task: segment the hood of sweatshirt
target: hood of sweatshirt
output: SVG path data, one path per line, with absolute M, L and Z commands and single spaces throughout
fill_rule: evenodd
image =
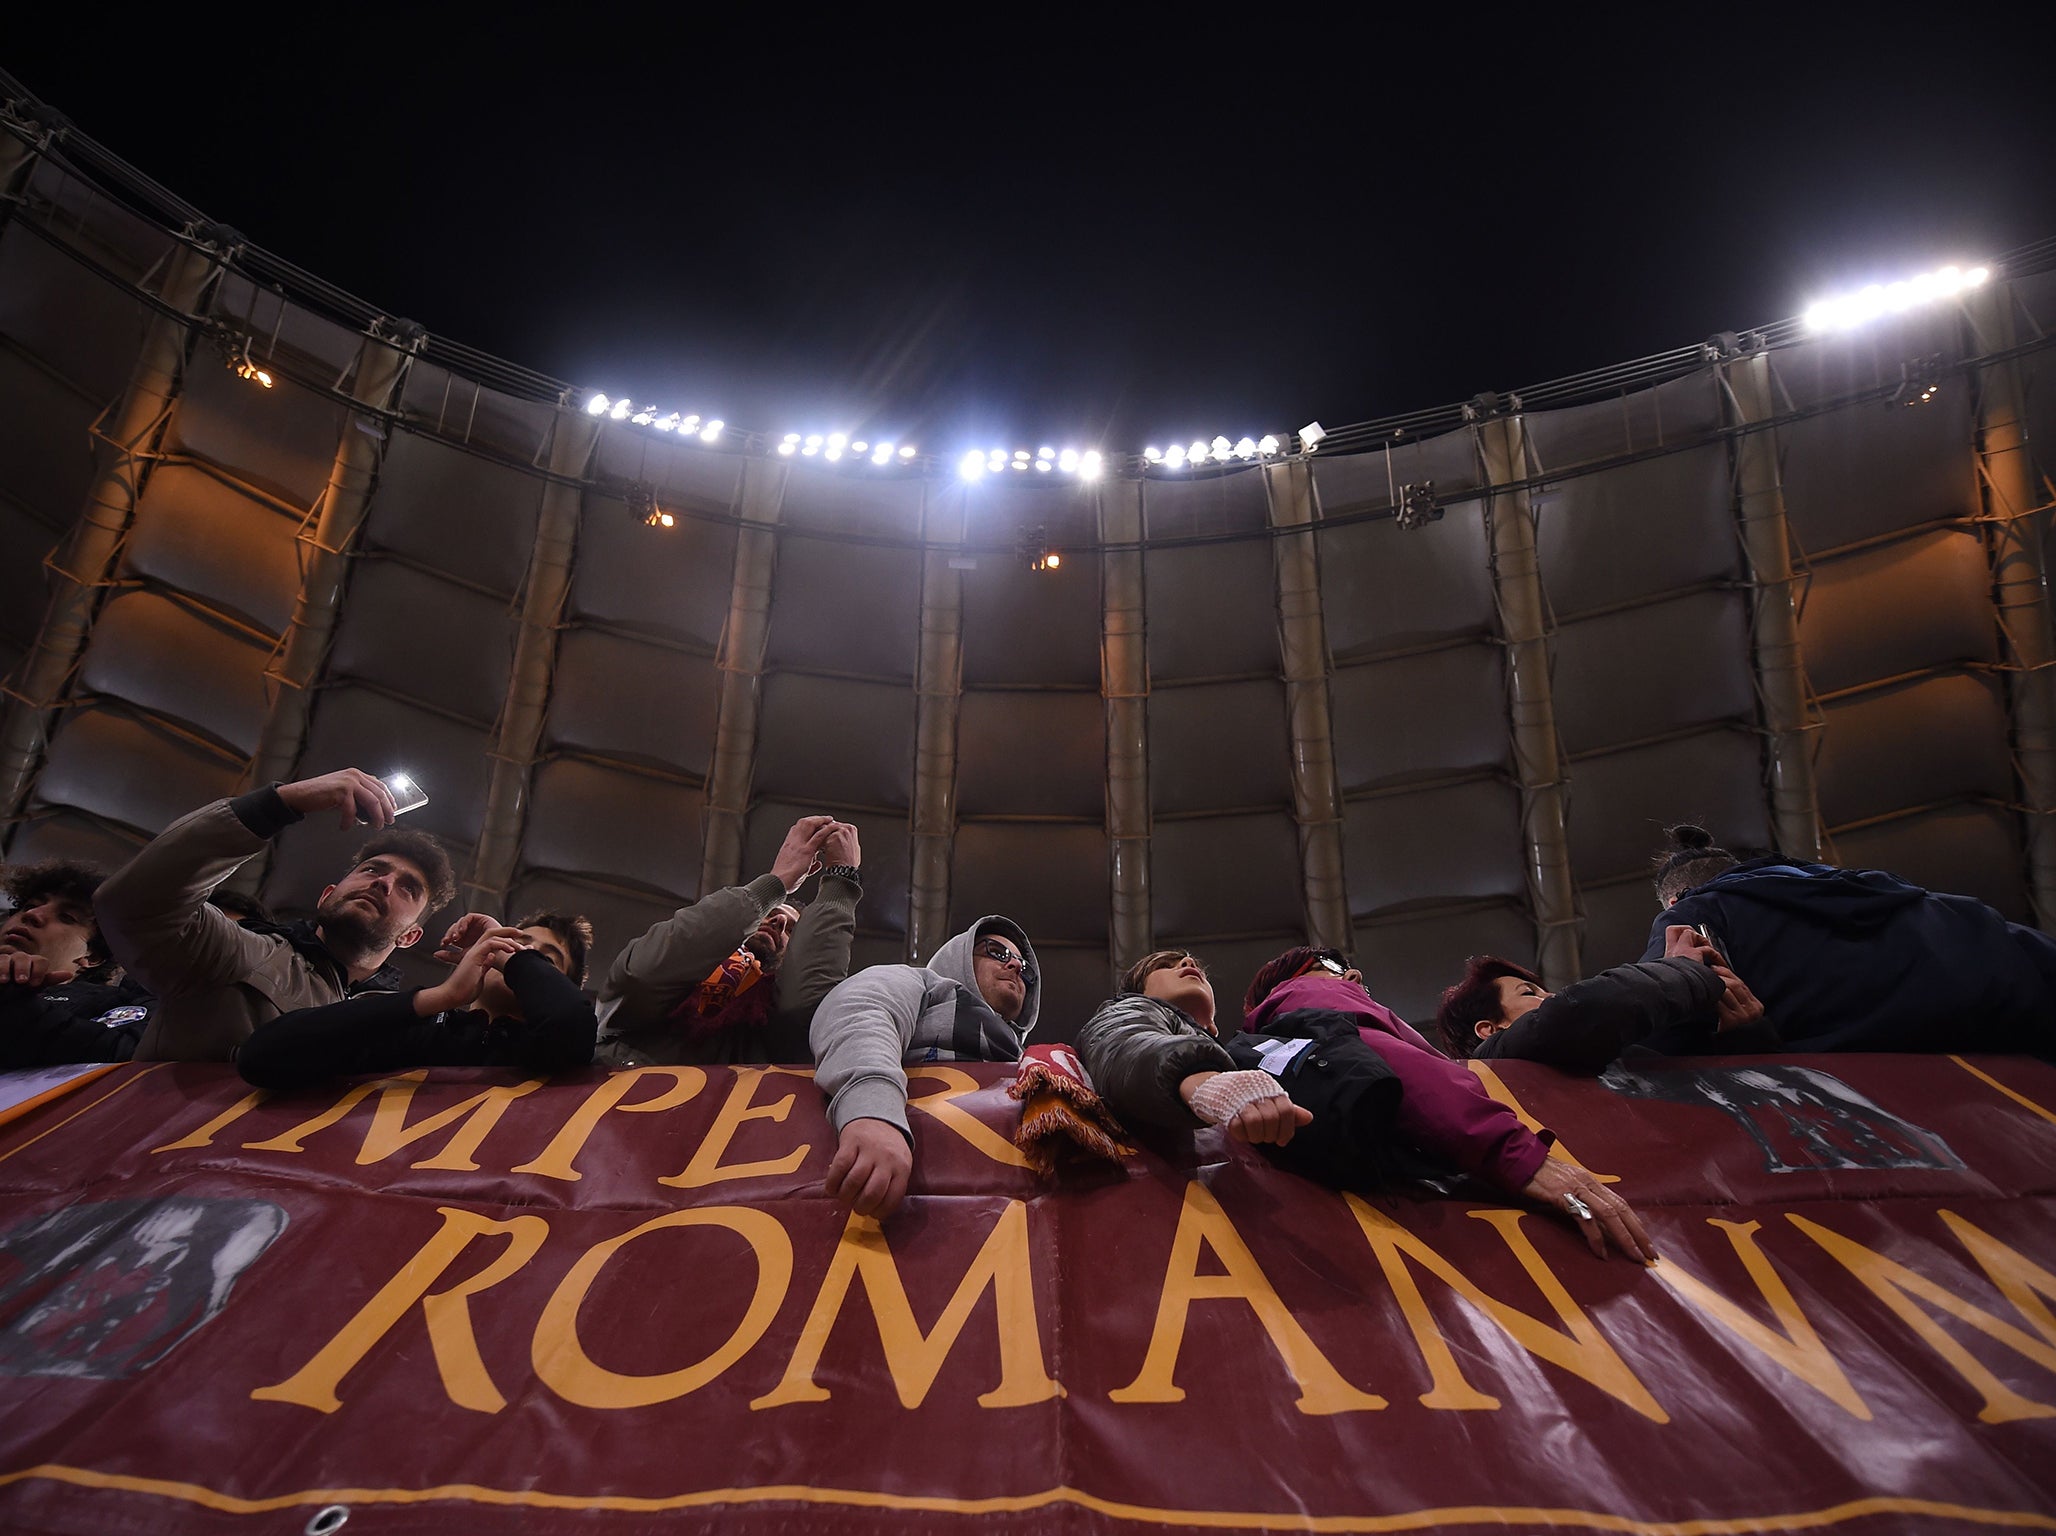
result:
M 1012 920 L 999 914 L 986 914 L 943 943 L 928 962 L 927 968 L 961 985 L 975 997 L 981 997 L 973 967 L 976 939 L 989 931 L 1010 940 L 1023 956 L 1027 969 L 1025 1003 L 1011 1027 L 1024 1039 L 1032 1030 L 1038 1018 L 1041 989 L 1041 978 L 1035 952 L 1022 928 Z
M 1791 918 L 1797 918 L 1838 933 L 1858 937 L 1878 933 L 1927 898 L 1928 892 L 1883 871 L 1844 869 L 1814 864 L 1795 864 L 1778 860 L 1759 860 L 1746 863 L 1687 893 L 1684 899 L 1705 894 L 1739 898 Z
M 1356 1016 L 1359 1028 L 1374 1029 L 1437 1055 L 1443 1054 L 1387 1006 L 1372 999 L 1364 987 L 1322 969 L 1293 979 L 1276 986 L 1245 1019 L 1243 1028 L 1252 1033 L 1264 1033 L 1268 1022 L 1284 1014 L 1303 1009 L 1333 1010 Z

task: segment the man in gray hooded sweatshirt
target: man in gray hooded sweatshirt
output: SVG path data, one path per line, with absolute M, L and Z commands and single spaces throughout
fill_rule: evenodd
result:
M 829 1116 L 838 1134 L 838 1148 L 823 1185 L 826 1193 L 864 1216 L 887 1217 L 904 1197 L 913 1168 L 904 1064 L 957 1060 L 1016 1061 L 1038 1016 L 1040 989 L 1034 952 L 1018 923 L 991 913 L 942 944 L 927 966 L 874 965 L 840 982 L 821 1002 L 810 1029 L 818 1083 L 829 1098 Z

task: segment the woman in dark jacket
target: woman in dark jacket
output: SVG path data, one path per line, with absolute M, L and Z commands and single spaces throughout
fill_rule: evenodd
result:
M 1468 1069 L 1446 1058 L 1363 988 L 1361 976 L 1332 951 L 1296 948 L 1261 969 L 1244 1003 L 1248 1034 L 1237 1043 L 1294 1070 L 1341 1053 L 1331 1042 L 1353 1038 L 1401 1087 L 1391 1124 L 1395 1138 L 1432 1164 L 1473 1174 L 1511 1193 L 1549 1205 L 1571 1216 L 1597 1255 L 1612 1247 L 1644 1263 L 1655 1259 L 1654 1247 L 1628 1204 L 1576 1166 L 1548 1156 L 1546 1143 L 1487 1093 Z M 1162 1125 L 1209 1123 L 1201 1095 L 1221 1078 L 1187 1087 L 1200 1072 L 1228 1072 L 1236 1058 L 1214 1038 L 1209 987 L 1204 1026 L 1185 1006 L 1143 1008 L 1178 985 L 1192 992 L 1192 957 L 1166 951 L 1137 963 L 1126 983 L 1143 997 L 1123 996 L 1102 1007 L 1079 1037 L 1079 1052 L 1098 1092 L 1122 1119 Z M 1270 1096 L 1283 1092 L 1273 1079 Z
M 543 911 L 514 927 L 493 927 L 474 941 L 441 984 L 412 991 L 364 993 L 335 1003 L 288 1012 L 257 1028 L 238 1050 L 236 1064 L 246 1080 L 262 1088 L 291 1089 L 335 1077 L 443 1065 L 505 1066 L 537 1076 L 572 1070 L 591 1062 L 597 1027 L 593 1005 L 580 989 L 593 933 L 587 919 Z

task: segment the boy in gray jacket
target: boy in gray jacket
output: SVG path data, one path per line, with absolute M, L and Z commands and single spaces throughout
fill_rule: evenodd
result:
M 904 1064 L 952 1060 L 1017 1061 L 1039 1012 L 1040 987 L 1034 952 L 1022 927 L 1007 917 L 989 913 L 941 945 L 927 966 L 876 965 L 847 978 L 822 1000 L 810 1030 L 819 1084 L 829 1098 L 829 1116 L 838 1133 L 838 1148 L 823 1185 L 826 1193 L 861 1214 L 885 1218 L 897 1207 L 913 1171 Z

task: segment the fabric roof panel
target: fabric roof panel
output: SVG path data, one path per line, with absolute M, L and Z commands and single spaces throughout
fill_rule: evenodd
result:
M 535 772 L 521 848 L 521 867 L 524 873 L 546 870 L 632 883 L 682 899 L 698 894 L 703 854 L 704 792 L 678 783 L 578 760 L 558 759 L 541 764 Z
M 922 538 L 926 484 L 922 479 L 889 473 L 872 476 L 859 467 L 818 466 L 807 459 L 786 460 L 787 476 L 780 511 L 781 521 L 791 526 L 837 533 L 915 541 Z M 939 494 L 953 494 L 946 487 Z
M 56 532 L 4 497 L 0 497 L 0 639 L 24 649 L 36 637 L 48 604 L 48 581 L 42 564 L 58 542 Z
M 89 398 L 104 404 L 125 391 L 147 322 L 145 306 L 21 224 L 0 230 L 0 333 L 11 338 Z
M 1975 516 L 1980 510 L 1968 390 L 1946 388 L 1932 402 L 1913 408 L 1887 402 L 1871 402 L 1791 423 L 1780 429 L 1784 497 L 1788 521 L 1799 543 L 1814 558 L 1847 543 L 1926 522 Z
M 1946 530 L 1857 552 L 1815 565 L 1800 617 L 1800 640 L 1809 680 L 1818 692 L 1831 692 L 1872 679 L 1894 676 L 1942 663 L 1999 660 L 1998 633 L 1990 596 L 1991 570 L 1980 535 L 1974 530 Z
M 949 930 L 954 933 L 982 914 L 997 912 L 1013 918 L 1025 928 L 1032 941 L 1075 940 L 1106 943 L 1110 896 L 1108 843 L 1103 828 L 1068 825 L 965 823 L 955 833 L 949 906 Z
M 1263 469 L 1249 467 L 1194 479 L 1166 475 L 1143 482 L 1144 527 L 1150 540 L 1256 532 L 1267 528 L 1269 508 Z
M 1663 828 L 1684 821 L 1706 826 L 1724 846 L 1765 846 L 1772 840 L 1762 780 L 1762 747 L 1753 728 L 1726 728 L 1578 760 L 1570 765 L 1568 829 L 1571 869 L 1578 880 L 1599 880 L 1643 868 L 1664 843 Z
M 1151 551 L 1144 555 L 1146 638 L 1150 676 L 1157 681 L 1251 673 L 1277 673 L 1280 667 L 1278 618 L 1272 550 L 1268 538 L 1249 542 Z
M 96 476 L 96 443 L 89 433 L 103 405 L 56 385 L 26 358 L 0 346 L 0 417 L 7 429 L 0 432 L 0 498 L 26 509 L 36 520 L 53 528 L 69 528 L 77 516 Z
M 1837 860 L 1846 867 L 1882 868 L 1932 890 L 1968 895 L 1992 905 L 2011 921 L 2032 924 L 2019 816 L 2001 806 L 1954 805 L 1841 833 L 1835 840 Z
M 264 675 L 272 651 L 244 634 L 149 590 L 119 592 L 104 606 L 95 622 L 80 673 L 80 684 L 91 692 L 111 695 L 188 723 L 246 754 L 254 751 L 269 706 Z
M 183 738 L 162 723 L 100 707 L 68 710 L 54 733 L 34 789 L 35 806 L 66 806 L 153 835 L 179 816 L 237 789 L 242 765 Z
M 1466 502 L 1447 507 L 1444 519 L 1416 530 L 1401 530 L 1389 519 L 1322 529 L 1319 535 L 1324 616 L 1330 654 L 1339 662 L 1419 643 L 1497 629 L 1489 572 L 1489 553 L 1480 503 Z
M 545 728 L 548 742 L 675 768 L 701 778 L 709 771 L 721 680 L 712 658 L 672 652 L 656 646 L 588 629 L 568 629 L 560 635 Z
M 1102 818 L 1105 807 L 1105 704 L 1098 694 L 968 691 L 962 695 L 957 738 L 957 802 L 959 815 L 1037 815 Z
M 536 463 L 549 439 L 558 408 L 552 403 L 513 398 L 480 386 L 418 359 L 410 367 L 400 403 L 403 413 L 427 432 L 502 459 L 515 469 Z
M 908 687 L 774 672 L 763 679 L 753 793 L 805 801 L 818 797 L 828 802 L 904 810 L 910 804 L 914 749 L 915 695 Z
M 1546 592 L 1559 618 L 1704 581 L 1742 576 L 1741 550 L 1732 504 L 1727 448 L 1715 444 L 1560 482 L 1536 495 L 1538 557 Z
M 244 495 L 195 467 L 173 464 L 159 465 L 146 481 L 130 535 L 123 547 L 123 569 L 194 594 L 242 616 L 275 635 L 283 632 L 291 617 L 300 588 L 296 522 L 273 507 Z
M 1147 700 L 1148 748 L 1152 809 L 1158 814 L 1291 804 L 1290 745 L 1284 683 L 1270 678 L 1248 681 L 1156 689 Z
M 1486 644 L 1464 644 L 1380 662 L 1335 668 L 1330 680 L 1334 750 L 1341 789 L 1346 793 L 1445 772 L 1508 766 L 1511 743 L 1501 648 Z
M 510 893 L 503 919 L 513 925 L 532 913 L 548 910 L 587 917 L 594 929 L 586 988 L 597 993 L 617 952 L 673 913 L 676 904 L 663 900 L 638 898 L 619 891 L 597 888 L 545 872 L 530 872 L 519 878 Z
M 1305 903 L 1295 822 L 1284 811 L 1156 822 L 1150 842 L 1151 910 L 1154 931 L 1188 935 L 1305 932 Z
M 1576 753 L 1721 719 L 1754 721 L 1757 708 L 1751 661 L 1749 615 L 1741 592 L 1713 591 L 1564 624 L 1558 629 L 1553 650 L 1555 720 L 1565 749 Z
M 790 536 L 779 541 L 767 646 L 767 665 L 816 668 L 913 682 L 917 662 L 923 557 L 911 550 L 834 543 Z
M 588 491 L 584 500 L 568 607 L 569 613 L 692 642 L 711 653 L 718 644 L 730 611 L 737 533 L 734 524 L 680 516 L 670 529 L 647 527 L 631 519 L 622 500 Z
M 2002 682 L 1996 677 L 1947 674 L 1896 684 L 1828 703 L 1817 775 L 1822 820 L 1830 827 L 1959 796 L 1985 796 L 2009 802 L 2015 793 Z
M 504 602 L 389 560 L 367 559 L 356 562 L 324 674 L 328 681 L 359 678 L 442 709 L 489 729 L 505 702 L 516 626 Z
M 1053 571 L 1031 571 L 1026 560 L 1013 555 L 976 555 L 976 568 L 962 571 L 962 679 L 965 687 L 1016 684 L 1073 684 L 1096 688 L 1100 685 L 1100 652 L 1103 619 L 1098 561 L 1078 558 Z
M 659 434 L 646 427 L 609 422 L 601 426 L 595 470 L 598 477 L 611 482 L 645 481 L 656 487 L 660 504 L 676 499 L 706 510 L 732 511 L 738 506 L 744 459 L 732 450 L 700 445 L 696 440 L 682 442 L 674 435 Z
M 312 508 L 329 480 L 346 413 L 337 401 L 282 376 L 268 389 L 234 375 L 217 345 L 195 341 L 166 435 L 166 451 L 190 453 L 255 487 L 303 508 Z
M 1344 863 L 1351 915 L 1360 918 L 1412 903 L 1489 897 L 1526 898 L 1518 793 L 1509 785 L 1496 778 L 1347 802 L 1344 808 Z
M 540 501 L 546 482 L 537 475 L 482 459 L 410 432 L 396 432 L 387 443 L 363 532 L 364 545 L 404 554 L 412 560 L 511 597 L 521 587 L 529 563 Z
M 1522 418 L 1531 449 L 1546 474 L 1631 453 L 1643 453 L 1704 437 L 1722 425 L 1722 410 L 1716 374 L 1710 365 L 1690 375 L 1610 399 L 1572 407 L 1528 412 Z
M 410 773 L 430 797 L 428 804 L 406 815 L 401 824 L 468 846 L 479 834 L 490 771 L 487 732 L 369 689 L 344 683 L 323 685 L 315 700 L 307 739 L 290 778 L 313 777 L 348 766 L 380 776 L 399 770 Z
M 1583 968 L 1588 977 L 1613 967 L 1641 960 L 1651 928 L 1660 909 L 1651 880 L 1639 878 L 1582 889 L 1579 900 L 1584 916 L 1580 951 Z

